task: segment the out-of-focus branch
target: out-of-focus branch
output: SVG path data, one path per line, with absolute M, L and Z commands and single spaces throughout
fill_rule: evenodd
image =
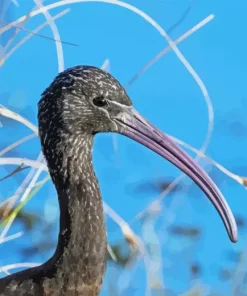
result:
M 48 22 L 44 22 L 43 24 L 39 26 L 34 30 L 32 31 L 18 43 L 8 52 L 6 53 L 0 62 L 0 66 L 13 54 L 16 50 L 28 40 L 35 35 L 37 35 L 37 33 L 47 25 L 49 24 Z M 70 11 L 70 9 L 66 9 L 64 10 L 53 17 L 53 20 L 55 20 L 61 17 Z M 47 38 L 49 39 L 48 36 Z M 52 37 L 51 39 L 53 40 Z
M 59 32 L 54 20 L 50 14 L 49 11 L 43 11 L 43 13 L 52 31 L 54 38 L 54 40 L 59 40 L 55 42 L 56 46 L 57 55 L 58 63 L 58 72 L 60 72 L 64 71 L 64 60 L 63 49 Z M 41 9 L 44 7 L 41 0 L 32 0 L 35 2 L 39 9 Z
M 0 239 L 0 244 L 4 243 L 11 240 L 21 237 L 23 234 L 23 232 L 20 232 L 16 233 L 12 235 L 10 235 L 2 239 Z
M 130 87 L 134 82 L 157 62 L 167 53 L 173 48 L 169 45 L 162 50 L 153 58 L 140 69 L 129 81 L 125 87 L 126 89 Z M 214 17 L 215 16 L 211 14 L 206 18 L 200 22 L 192 28 L 175 40 L 174 43 L 175 44 L 177 45 L 186 39 L 191 35 L 197 31 L 212 20 Z
M 5 148 L 1 151 L 0 152 L 0 157 L 2 157 L 2 156 L 10 151 L 15 148 L 29 140 L 35 138 L 36 136 L 36 134 L 32 133 L 34 134 L 31 134 L 13 143 L 7 147 Z
M 103 203 L 104 207 L 104 211 L 107 215 L 111 217 L 112 220 L 116 222 L 119 226 L 126 240 L 131 247 L 136 250 L 137 249 L 141 252 L 142 256 L 144 253 L 144 249 L 143 244 L 141 240 L 134 232 L 126 221 L 107 204 L 104 201 Z
M 25 158 L 21 158 L 7 157 L 9 158 L 5 157 L 7 158 L 0 158 L 0 165 L 18 165 L 16 166 L 24 165 L 36 168 L 37 169 L 43 168 L 41 169 L 47 172 L 48 170 L 45 164 L 41 162 L 38 162 L 38 161 Z
M 22 262 L 24 263 L 19 263 L 11 264 L 3 266 L 0 267 L 0 271 L 6 273 L 4 274 L 10 275 L 9 270 L 20 268 L 30 268 L 35 267 L 40 265 L 40 263 L 30 263 Z
M 17 113 L 14 112 L 1 105 L 0 106 L 0 115 L 10 118 L 19 122 L 26 126 L 30 129 L 37 135 L 38 135 L 38 130 L 36 126 L 26 119 Z
M 3 55 L 4 55 L 16 37 L 25 24 L 28 20 L 30 16 L 30 13 L 29 13 L 25 15 L 25 18 L 21 23 L 19 27 L 14 27 L 14 29 L 15 29 L 13 33 L 10 37 L 8 41 L 3 50 Z

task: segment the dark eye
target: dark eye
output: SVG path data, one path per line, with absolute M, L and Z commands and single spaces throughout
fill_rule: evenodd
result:
M 100 96 L 93 99 L 94 106 L 95 105 L 99 107 L 102 107 L 106 105 L 107 105 L 107 101 L 106 100 L 103 96 Z

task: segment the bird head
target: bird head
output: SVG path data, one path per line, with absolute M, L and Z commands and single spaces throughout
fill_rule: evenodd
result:
M 104 132 L 113 132 L 121 134 L 134 140 L 152 150 L 173 164 L 190 177 L 202 190 L 208 197 L 218 212 L 225 226 L 231 242 L 236 242 L 238 235 L 237 226 L 233 215 L 225 199 L 215 184 L 203 169 L 186 153 L 180 148 L 164 133 L 159 130 L 138 113 L 134 108 L 131 101 L 123 87 L 120 84 L 112 75 L 98 68 L 90 66 L 78 66 L 69 69 L 59 74 L 50 86 L 45 90 L 39 103 L 39 122 L 40 130 L 45 124 L 46 133 L 58 132 L 61 129 L 69 134 L 84 135 L 86 134 L 92 136 L 97 133 Z

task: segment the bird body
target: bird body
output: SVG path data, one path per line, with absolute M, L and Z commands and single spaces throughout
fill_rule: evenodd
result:
M 135 111 L 127 94 L 119 82 L 108 73 L 95 67 L 87 66 L 77 66 L 60 73 L 42 95 L 39 105 L 38 119 L 39 123 L 39 132 L 43 154 L 46 159 L 50 174 L 57 191 L 60 209 L 60 228 L 57 247 L 53 256 L 43 265 L 19 272 L 0 280 L 0 295 L 9 296 L 43 296 L 70 295 L 95 296 L 99 295 L 106 265 L 106 249 L 107 243 L 102 201 L 97 179 L 94 172 L 92 162 L 92 149 L 94 135 L 100 132 L 116 132 L 131 138 L 151 149 L 177 166 L 192 178 L 208 196 L 220 214 L 232 241 L 237 241 L 237 230 L 234 218 L 226 202 L 216 186 L 203 170 L 198 167 L 189 156 L 180 149 L 165 135 L 148 122 Z

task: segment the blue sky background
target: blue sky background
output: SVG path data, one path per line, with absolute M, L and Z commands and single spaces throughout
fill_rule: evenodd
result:
M 210 14 L 214 13 L 215 19 L 180 44 L 179 48 L 205 83 L 213 104 L 215 114 L 214 129 L 207 154 L 232 171 L 243 176 L 247 175 L 247 160 L 246 156 L 247 138 L 247 103 L 246 88 L 247 66 L 246 18 L 247 4 L 246 0 L 228 1 L 199 0 L 195 1 L 170 0 L 148 1 L 128 1 L 154 18 L 166 31 L 175 23 L 193 2 L 191 10 L 185 20 L 171 32 L 170 37 L 174 40 Z M 155 227 L 162 249 L 162 277 L 166 287 L 172 288 L 179 295 L 192 285 L 189 278 L 188 267 L 192 261 L 200 262 L 203 266 L 203 272 L 200 281 L 225 295 L 229 292 L 230 285 L 219 280 L 218 271 L 222 266 L 232 269 L 236 267 L 225 255 L 230 251 L 240 251 L 246 248 L 247 240 L 246 232 L 240 231 L 238 244 L 232 244 L 217 213 L 201 191 L 186 178 L 186 184 L 190 185 L 188 192 L 183 194 L 169 195 L 165 200 L 164 207 Z M 66 8 L 71 8 L 70 12 L 56 21 L 62 40 L 78 44 L 79 47 L 63 45 L 66 68 L 80 64 L 88 64 L 100 67 L 107 57 L 110 61 L 110 71 L 125 86 L 132 76 L 167 44 L 155 29 L 140 17 L 124 8 L 102 3 L 80 3 L 68 5 L 49 11 L 53 15 Z M 146 117 L 162 130 L 197 148 L 201 147 L 207 131 L 208 120 L 207 107 L 200 89 L 194 80 L 173 52 L 170 51 L 132 85 L 128 92 L 136 108 Z M 112 137 L 109 133 L 96 136 L 93 154 L 95 167 L 100 183 L 103 199 L 127 221 L 132 221 L 131 225 L 138 234 L 143 235 L 139 222 L 132 218 L 142 210 L 157 196 L 157 192 L 136 193 L 134 185 L 149 180 L 161 179 L 166 177 L 173 178 L 179 175 L 179 171 L 166 161 L 140 145 L 121 136 L 117 136 L 118 150 L 114 152 Z M 0 69 L 0 103 L 37 124 L 37 103 L 41 94 L 58 72 L 55 43 L 46 39 L 34 36 L 17 51 Z M 56 193 L 50 181 L 28 204 L 25 208 L 40 214 L 43 222 L 37 226 L 37 231 L 25 234 L 19 239 L 0 245 L 0 266 L 26 260 L 20 250 L 40 240 L 45 233 L 41 231 L 46 220 L 57 225 L 58 215 Z M 119 295 L 145 295 L 146 276 L 142 259 L 131 271 L 114 271 L 115 267 L 109 266 L 101 295 L 108 295 L 109 282 L 121 287 Z M 218 171 L 214 170 L 215 179 L 235 214 L 245 217 L 247 204 L 247 193 L 245 189 Z M 187 239 L 166 237 L 167 233 L 168 219 L 167 207 L 172 198 L 182 199 L 175 212 L 177 224 L 198 226 L 204 230 L 200 240 L 193 244 Z M 0 140 L 0 150 L 17 140 L 31 133 L 28 129 L 11 120 L 1 117 Z M 39 139 L 33 139 L 9 153 L 7 156 L 37 158 L 40 148 Z M 24 172 L 0 183 L 0 201 L 13 194 L 25 176 Z M 20 1 L 20 6 L 11 5 L 6 21 L 12 21 L 25 14 L 34 6 L 33 0 Z M 119 228 L 108 219 L 109 240 L 114 241 L 122 238 Z M 25 24 L 25 28 L 32 30 L 45 21 L 43 14 L 32 18 Z M 42 262 L 52 255 L 52 250 L 43 254 L 35 254 L 27 261 Z M 0 178 L 15 168 L 13 166 L 0 166 Z M 124 282 L 132 278 L 132 288 L 121 292 Z M 21 224 L 15 223 L 8 234 L 14 233 L 24 228 Z M 0 42 L 3 46 L 11 35 L 11 31 L 1 36 Z M 47 27 L 40 32 L 46 36 L 52 36 L 51 29 Z M 27 33 L 21 31 L 15 42 L 22 39 Z M 45 6 L 53 1 L 44 1 Z M 150 241 L 154 239 L 150 231 Z

